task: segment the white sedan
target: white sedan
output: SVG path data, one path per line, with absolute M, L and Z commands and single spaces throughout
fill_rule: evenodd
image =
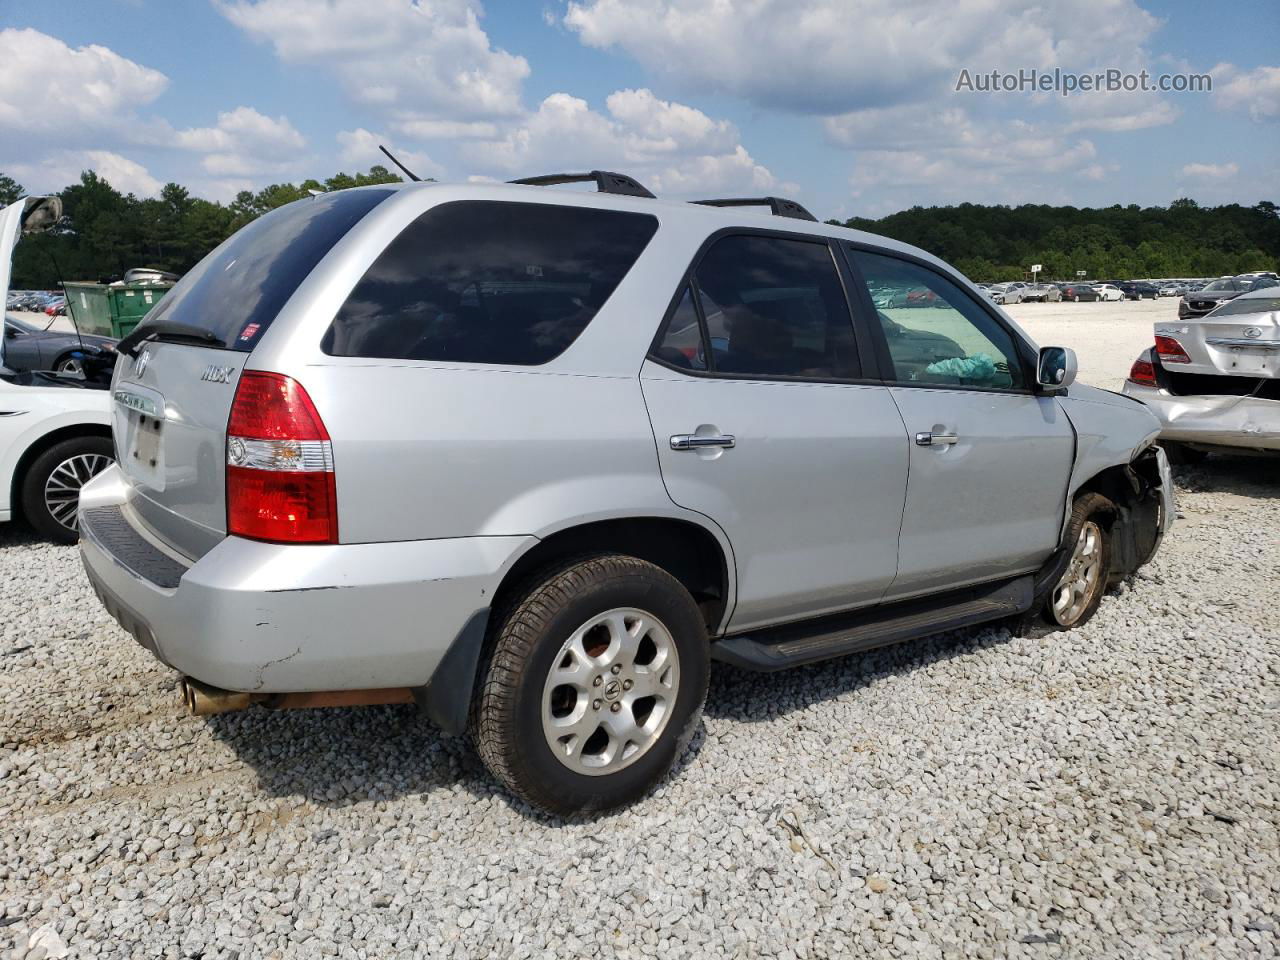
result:
M 81 485 L 113 462 L 109 390 L 94 387 L 83 380 L 35 373 L 14 374 L 3 367 L 3 343 L 0 339 L 0 522 L 22 515 L 41 535 L 58 542 L 74 543 L 78 537 L 76 511 Z M 7 293 L 13 249 L 22 234 L 57 221 L 61 204 L 44 198 L 25 198 L 0 211 L 0 291 Z

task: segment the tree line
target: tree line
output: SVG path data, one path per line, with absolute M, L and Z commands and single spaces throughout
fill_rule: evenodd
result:
M 875 220 L 854 217 L 840 224 L 916 245 L 947 261 L 975 281 L 1023 280 L 1031 264 L 1043 264 L 1043 279 L 1074 279 L 1081 269 L 1092 279 L 1209 277 L 1280 268 L 1280 214 L 1275 203 L 1264 201 L 1250 207 L 1234 204 L 1206 208 L 1185 197 L 1165 207 L 1113 206 L 1105 208 L 1035 205 L 1011 207 L 968 204 L 944 207 L 915 207 Z
M 1146 277 L 1198 277 L 1280 269 L 1280 211 L 1274 203 L 1204 207 L 1185 197 L 1165 207 L 1114 206 L 1100 209 L 1042 205 L 914 207 L 876 220 L 856 217 L 837 224 L 889 237 L 924 248 L 978 281 L 1022 279 L 1033 262 L 1044 265 L 1043 278 L 1073 279 L 1080 269 L 1091 279 Z M 61 280 L 105 280 L 119 277 L 130 267 L 153 267 L 182 274 L 233 232 L 267 211 L 317 191 L 325 192 L 370 184 L 400 182 L 402 178 L 380 165 L 364 173 L 339 173 L 323 181 L 273 184 L 256 192 L 242 191 L 227 205 L 196 197 L 178 183 L 167 183 L 155 199 L 121 193 L 91 170 L 61 192 L 65 216 L 53 231 L 28 237 L 17 247 L 11 284 L 14 289 L 56 289 Z M 20 184 L 0 173 L 0 206 L 24 195 Z
M 57 289 L 62 280 L 111 280 L 133 267 L 153 267 L 181 274 L 188 270 L 228 236 L 265 212 L 311 194 L 372 184 L 400 182 L 402 178 L 381 166 L 374 166 L 366 173 L 339 173 L 321 182 L 311 178 L 298 184 L 276 183 L 256 192 L 242 191 L 227 205 L 196 197 L 177 183 L 167 183 L 156 198 L 142 198 L 122 193 L 93 171 L 84 172 L 77 183 L 62 189 L 63 219 L 52 231 L 28 236 L 16 247 L 11 284 L 12 289 Z M 19 183 L 0 173 L 0 207 L 14 201 L 26 193 Z

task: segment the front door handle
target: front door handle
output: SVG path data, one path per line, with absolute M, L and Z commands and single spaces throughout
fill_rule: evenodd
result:
M 915 434 L 915 444 L 922 446 L 945 445 L 958 443 L 958 436 L 954 433 L 919 432 Z
M 682 435 L 671 435 L 670 440 L 670 445 L 673 450 L 687 450 L 712 447 L 733 448 L 736 443 L 735 437 L 731 435 L 714 435 L 704 436 L 693 434 L 686 434 Z

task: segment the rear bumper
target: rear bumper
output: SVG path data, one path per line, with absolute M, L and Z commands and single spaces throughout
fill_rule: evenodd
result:
M 128 505 L 128 487 L 114 466 L 84 487 L 80 510 L 82 560 L 92 585 L 111 615 L 162 662 L 204 683 L 230 690 L 264 692 L 319 691 L 426 685 L 457 636 L 477 612 L 487 608 L 506 568 L 535 540 L 530 537 L 485 537 L 324 546 L 284 546 L 228 537 L 192 565 L 173 558 L 151 543 Z
M 1175 396 L 1162 389 L 1135 384 L 1127 381 L 1122 393 L 1145 403 L 1161 422 L 1161 439 L 1215 446 L 1255 450 L 1280 451 L 1280 401 L 1250 397 L 1213 395 Z

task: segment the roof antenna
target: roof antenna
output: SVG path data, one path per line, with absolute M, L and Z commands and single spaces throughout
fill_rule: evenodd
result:
M 420 182 L 421 178 L 417 176 L 401 163 L 385 146 L 380 144 L 379 149 L 398 167 L 406 174 L 411 181 Z

